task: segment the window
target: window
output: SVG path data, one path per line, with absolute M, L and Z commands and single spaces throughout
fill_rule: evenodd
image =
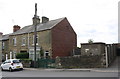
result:
M 13 38 L 13 45 L 16 46 L 16 38 Z
M 25 46 L 26 42 L 26 38 L 24 36 L 22 39 L 22 46 Z
M 5 49 L 5 42 L 2 42 L 2 49 Z
M 36 41 L 36 45 L 38 45 L 38 36 L 37 34 Z M 34 37 L 35 38 L 33 34 L 33 46 L 34 44 L 34 39 L 35 41 Z
M 88 52 L 89 50 L 90 49 L 85 49 L 85 52 Z
M 11 61 L 10 60 L 6 60 L 5 63 L 11 63 Z

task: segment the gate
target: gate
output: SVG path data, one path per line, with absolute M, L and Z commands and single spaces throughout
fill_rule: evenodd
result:
M 48 59 L 38 59 L 37 64 L 38 62 L 38 68 L 55 68 L 55 59 L 50 59 L 46 58 Z

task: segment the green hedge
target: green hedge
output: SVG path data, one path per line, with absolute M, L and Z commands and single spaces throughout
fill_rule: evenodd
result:
M 28 59 L 29 57 L 29 53 L 17 53 L 16 58 L 19 59 Z

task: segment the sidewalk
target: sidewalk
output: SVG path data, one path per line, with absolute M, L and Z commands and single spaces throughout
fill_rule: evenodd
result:
M 118 69 L 116 68 L 112 69 L 108 68 L 97 68 L 83 69 L 84 68 L 78 69 L 49 69 L 35 68 L 23 68 L 26 70 L 33 70 L 46 71 L 54 71 L 59 72 L 66 71 L 79 72 L 77 71 L 81 72 L 79 71 L 84 72 L 118 72 Z

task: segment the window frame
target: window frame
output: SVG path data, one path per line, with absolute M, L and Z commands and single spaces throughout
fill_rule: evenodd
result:
M 25 46 L 26 44 L 26 39 L 27 38 L 23 37 L 22 38 L 21 46 Z
M 37 33 L 36 41 L 36 45 L 38 45 L 38 43 L 39 37 Z M 32 45 L 34 45 L 34 36 L 33 34 Z
M 15 36 L 12 40 L 13 44 L 13 46 L 16 46 L 17 42 L 16 38 Z

